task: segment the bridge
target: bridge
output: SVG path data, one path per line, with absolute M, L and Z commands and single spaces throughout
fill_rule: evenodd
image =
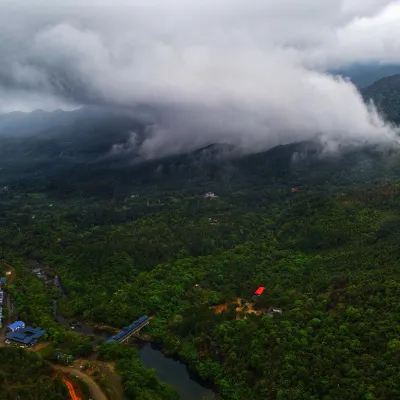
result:
M 128 326 L 123 328 L 120 332 L 113 336 L 109 338 L 106 342 L 107 343 L 117 342 L 122 343 L 126 341 L 133 335 L 141 330 L 144 326 L 148 325 L 150 320 L 148 316 L 146 315 L 140 318 L 132 323 L 132 324 Z

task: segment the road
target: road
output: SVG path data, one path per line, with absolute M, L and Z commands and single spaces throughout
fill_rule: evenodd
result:
M 53 368 L 58 371 L 78 377 L 84 381 L 88 386 L 91 396 L 95 400 L 108 400 L 107 396 L 103 392 L 97 383 L 89 376 L 84 373 L 78 369 L 73 368 L 69 367 L 65 367 L 60 365 L 52 364 Z M 11 274 L 8 276 L 9 280 L 8 279 L 9 284 L 14 282 L 16 277 L 16 273 L 15 269 L 6 264 Z M 8 324 L 10 323 L 11 315 L 11 299 L 8 292 L 6 295 L 7 302 L 7 306 L 10 311 L 8 317 Z M 0 337 L 0 346 L 4 345 L 4 337 Z M 0 332 L 0 336 L 5 335 L 5 326 Z
M 80 400 L 77 396 L 75 392 L 75 390 L 71 382 L 64 378 L 63 381 L 66 386 L 67 386 L 70 396 L 72 400 Z
M 5 344 L 5 339 L 7 326 L 10 325 L 12 316 L 11 299 L 9 292 L 3 289 L 4 293 L 4 297 L 5 303 L 3 303 L 3 307 L 6 307 L 8 310 L 8 315 L 6 320 L 3 320 L 3 326 L 0 330 L 0 347 L 4 346 Z M 8 285 L 9 284 L 13 283 L 16 277 L 16 273 L 14 268 L 10 266 L 3 261 L 0 261 L 1 264 L 5 267 L 6 271 L 10 271 L 12 273 L 11 274 L 7 276 L 8 281 Z
M 83 380 L 88 386 L 91 394 L 94 400 L 108 400 L 107 396 L 105 395 L 97 383 L 90 377 L 81 371 L 74 368 L 66 367 L 58 365 L 52 365 L 55 370 L 61 371 L 64 373 L 76 376 Z

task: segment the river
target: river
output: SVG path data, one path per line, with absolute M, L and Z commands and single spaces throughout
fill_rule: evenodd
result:
M 180 396 L 180 400 L 211 400 L 215 398 L 214 392 L 203 385 L 190 374 L 185 364 L 176 359 L 166 356 L 155 346 L 145 342 L 139 349 L 141 361 L 148 368 L 155 369 L 157 375 L 160 380 L 174 387 Z M 53 311 L 56 321 L 70 329 L 74 330 L 78 333 L 86 335 L 93 335 L 95 338 L 93 344 L 96 345 L 101 338 L 105 339 L 109 338 L 112 334 L 105 331 L 98 330 L 89 325 L 82 322 L 71 324 L 70 320 L 61 316 L 58 312 L 58 300 L 53 300 L 54 309 Z M 66 296 L 60 280 L 56 274 L 53 279 L 53 283 L 57 288 L 63 297 Z M 38 268 L 34 272 L 39 278 L 47 280 L 51 279 Z
M 205 399 L 209 400 L 214 399 L 214 395 L 213 391 L 205 387 L 191 376 L 185 364 L 175 359 L 165 356 L 157 347 L 153 346 L 149 343 L 145 343 L 140 350 L 140 357 L 143 365 L 149 368 L 155 369 L 159 379 L 175 388 L 179 395 L 181 400 L 201 400 Z

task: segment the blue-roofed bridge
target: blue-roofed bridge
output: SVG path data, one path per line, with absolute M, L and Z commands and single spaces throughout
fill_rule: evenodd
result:
M 119 333 L 109 338 L 106 342 L 107 343 L 117 342 L 122 343 L 129 339 L 130 337 L 141 330 L 144 326 L 148 325 L 150 320 L 148 316 L 146 315 L 140 318 L 132 323 L 132 324 L 128 326 L 123 328 Z

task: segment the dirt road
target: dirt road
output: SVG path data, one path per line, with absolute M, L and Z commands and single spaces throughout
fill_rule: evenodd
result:
M 58 365 L 52 365 L 55 370 L 61 371 L 67 374 L 73 375 L 81 379 L 88 385 L 91 395 L 92 396 L 94 400 L 108 400 L 107 396 L 104 394 L 99 386 L 92 378 L 88 376 L 84 373 L 74 368 L 66 367 Z
M 79 400 L 78 396 L 76 395 L 75 390 L 71 382 L 64 378 L 63 381 L 66 386 L 67 386 L 70 396 L 72 400 Z

